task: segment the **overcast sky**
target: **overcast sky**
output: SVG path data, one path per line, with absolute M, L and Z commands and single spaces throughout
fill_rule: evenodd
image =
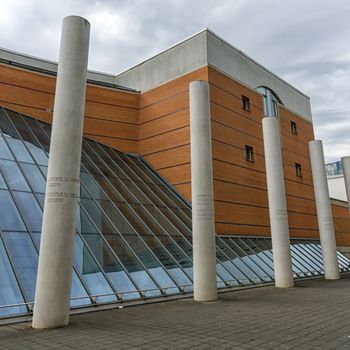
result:
M 44 58 L 57 61 L 62 17 L 73 14 L 84 16 L 92 24 L 89 69 L 116 74 L 197 32 L 207 27 L 308 95 L 311 100 L 316 137 L 324 141 L 326 161 L 334 161 L 345 155 L 350 155 L 350 0 L 171 0 L 59 0 L 55 1 L 33 0 L 0 0 L 0 47 L 9 49 Z

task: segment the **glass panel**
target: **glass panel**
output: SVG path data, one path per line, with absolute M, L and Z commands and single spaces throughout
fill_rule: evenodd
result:
M 142 238 L 154 254 L 156 254 L 158 258 L 166 269 L 170 276 L 174 279 L 178 286 L 183 286 L 188 285 L 192 283 L 186 274 L 182 271 L 169 254 L 160 244 L 154 237 L 150 236 L 143 236 Z
M 22 170 L 34 192 L 36 192 L 45 193 L 46 185 L 45 179 L 37 166 L 35 165 L 25 163 L 21 163 L 20 166 Z
M 237 239 L 236 242 L 241 245 L 240 246 L 255 262 L 268 276 L 274 276 L 274 272 L 273 263 L 268 259 L 266 257 L 262 252 L 260 248 L 255 245 L 252 240 L 246 239 Z
M 31 240 L 29 235 L 27 233 L 9 232 L 5 232 L 2 234 L 15 268 L 25 292 L 28 302 L 34 302 L 37 271 L 38 259 L 38 255 Z
M 17 160 L 17 161 L 21 161 L 26 162 L 33 163 L 33 160 L 29 154 L 22 141 L 18 139 L 10 138 L 8 136 L 7 140 L 8 144 L 10 147 Z
M 309 254 L 297 244 L 295 243 L 294 243 L 290 246 L 292 246 L 292 249 L 296 251 L 302 258 L 305 263 L 309 267 L 309 271 L 315 272 L 319 272 L 319 267 L 315 264 L 314 263 L 312 258 L 310 258 Z
M 2 175 L 1 174 L 0 172 L 0 189 L 7 189 L 7 187 Z
M 156 280 L 159 286 L 164 289 L 167 294 L 179 293 L 179 290 L 171 279 L 166 273 L 159 263 L 150 252 L 148 248 L 144 245 L 139 237 L 135 236 L 125 235 L 124 237 L 135 253 L 142 262 L 152 276 L 154 280 Z
M 2 158 L 12 160 L 14 159 L 10 151 L 9 150 L 7 145 L 3 137 L 0 134 L 0 158 Z
M 98 262 L 105 272 L 110 280 L 113 284 L 115 288 L 124 300 L 132 299 L 136 299 L 140 298 L 140 294 L 138 293 L 136 288 L 120 264 L 113 256 L 108 248 L 106 244 L 100 235 L 95 233 L 84 233 L 83 236 Z
M 13 112 L 6 109 L 0 108 L 0 127 L 4 135 L 5 135 L 8 137 L 13 137 L 17 139 L 19 138 L 19 135 L 8 118 L 7 115 L 7 113 L 12 113 L 13 115 L 17 112 Z
M 72 277 L 71 299 L 72 298 L 73 298 L 70 303 L 70 307 L 75 307 L 87 305 L 91 304 L 91 301 L 89 297 L 87 292 L 81 282 L 75 270 L 73 270 Z M 37 248 L 38 249 L 40 245 L 40 240 L 41 234 L 39 233 L 33 233 L 32 236 L 33 236 L 34 242 Z
M 80 212 L 80 226 L 82 234 L 87 244 L 98 262 L 113 284 L 115 288 L 122 296 L 124 300 L 141 298 L 140 297 L 139 293 L 135 292 L 136 288 L 128 276 L 119 262 L 114 258 L 103 239 L 98 233 L 85 213 L 82 209 Z
M 42 223 L 42 211 L 37 201 L 32 193 L 22 192 L 13 192 L 14 197 L 18 204 L 19 209 L 30 231 L 41 231 Z
M 0 238 L 0 295 L 0 316 L 7 316 L 13 314 L 19 314 L 26 313 L 28 309 L 24 306 L 2 307 L 1 306 L 8 305 L 20 304 L 25 302 L 21 293 L 13 271 L 11 266 L 7 255 L 2 242 Z
M 30 191 L 30 189 L 25 180 L 18 166 L 14 161 L 2 160 L 0 163 L 0 168 L 4 177 L 6 180 L 9 186 L 12 190 L 17 190 Z
M 74 267 L 75 267 L 82 277 L 85 284 L 89 289 L 91 294 L 94 296 L 102 295 L 100 297 L 96 297 L 96 302 L 98 303 L 116 301 L 117 299 L 112 289 L 103 275 L 95 261 L 93 259 L 90 252 L 83 243 L 79 236 L 75 235 Z
M 115 235 L 108 235 L 104 234 L 104 236 L 111 247 L 136 282 L 140 288 L 140 290 L 144 291 L 145 296 L 160 296 L 161 294 L 157 287 L 144 269 L 140 264 L 131 251 L 122 240 L 119 236 Z
M 221 238 L 217 237 L 216 238 L 216 243 L 217 245 L 226 256 L 230 258 L 230 260 L 222 263 L 224 266 L 231 271 L 232 275 L 238 280 L 240 284 L 251 284 L 251 282 L 247 276 L 245 276 L 244 272 L 237 267 L 234 263 L 232 259 L 235 259 L 235 257 L 225 244 Z
M 1 210 L 0 212 L 1 216 L 0 225 L 0 229 L 4 231 L 8 230 L 9 231 L 22 231 L 26 230 L 22 220 L 17 209 L 9 192 L 4 190 L 0 190 L 0 206 Z
M 29 128 L 30 130 L 35 136 L 40 143 L 45 152 L 49 152 L 50 139 L 49 141 L 49 139 L 42 129 L 40 128 L 39 121 L 36 120 L 31 118 L 24 118 L 24 120 L 26 124 Z M 38 146 L 40 145 L 36 143 L 37 147 Z
M 11 111 L 7 111 L 11 119 L 15 124 L 18 131 L 27 147 L 35 160 L 39 164 L 43 165 L 47 165 L 47 157 L 45 153 L 31 131 L 27 126 L 22 117 L 17 113 Z
M 300 248 L 300 249 L 304 254 L 306 256 L 312 261 L 312 264 L 316 266 L 316 271 L 321 271 L 323 274 L 323 262 L 319 260 L 319 258 L 316 254 L 316 253 L 311 250 L 306 244 L 303 244 L 299 243 L 301 244 L 296 244 L 294 245 Z

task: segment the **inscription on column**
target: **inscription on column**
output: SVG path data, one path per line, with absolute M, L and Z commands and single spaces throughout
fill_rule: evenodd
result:
M 50 177 L 48 180 L 48 190 L 46 194 L 46 199 L 48 203 L 63 203 L 66 198 L 70 199 L 79 197 L 78 191 L 79 187 L 78 185 L 80 181 L 79 178 L 61 177 Z M 75 190 L 73 193 L 72 189 Z M 67 192 L 67 188 L 69 189 Z
M 213 199 L 212 195 L 204 194 L 200 194 L 196 196 L 196 202 L 197 206 L 196 213 L 196 218 L 199 220 L 211 220 L 214 218 L 213 205 Z

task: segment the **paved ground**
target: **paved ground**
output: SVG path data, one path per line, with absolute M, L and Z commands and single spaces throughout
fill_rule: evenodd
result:
M 71 316 L 71 326 L 62 329 L 45 331 L 33 331 L 28 323 L 0 327 L 0 349 L 95 349 L 216 349 L 350 349 L 350 279 L 344 279 L 340 281 L 328 282 L 317 280 L 297 283 L 297 287 L 289 290 L 278 290 L 272 287 L 257 288 L 221 294 L 218 302 L 199 304 L 187 299 L 93 313 Z

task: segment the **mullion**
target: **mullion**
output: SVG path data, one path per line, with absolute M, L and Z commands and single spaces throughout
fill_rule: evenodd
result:
M 239 251 L 241 251 L 244 257 L 245 257 L 256 266 L 258 270 L 256 271 L 261 271 L 265 274 L 264 276 L 260 276 L 258 275 L 260 279 L 264 281 L 264 277 L 266 279 L 267 277 L 270 281 L 271 280 L 273 279 L 268 275 L 264 269 L 263 269 L 251 258 L 249 254 L 246 253 L 232 237 L 229 238 L 229 239 L 233 244 L 233 245 L 237 247 Z M 241 260 L 243 260 L 242 258 Z
M 300 249 L 293 240 L 292 240 L 290 245 L 292 253 L 297 256 L 300 260 L 298 260 L 303 267 L 305 267 L 310 274 L 316 276 L 322 274 L 319 270 L 317 266 L 313 262 L 313 261 L 306 257 L 305 251 L 304 251 Z
M 123 196 L 122 194 L 117 192 L 116 188 L 110 183 L 108 179 L 105 179 L 109 186 L 114 189 L 123 200 L 124 200 L 123 203 L 127 205 L 129 213 L 131 210 L 133 217 L 135 217 L 147 231 L 150 234 L 148 235 L 156 238 L 166 254 L 168 254 L 179 267 L 181 270 L 182 268 L 174 258 L 168 253 L 166 249 L 158 239 L 153 233 L 153 231 L 149 229 L 148 225 L 143 221 L 140 215 L 139 216 L 128 202 Z M 137 231 L 138 230 L 134 230 L 146 246 L 152 253 L 156 260 L 158 260 L 160 264 L 164 267 L 165 271 L 167 270 L 158 258 L 152 251 L 144 241 Z M 114 202 L 95 179 L 93 180 L 107 198 L 114 204 Z M 116 206 L 115 206 L 131 226 L 134 227 L 120 209 Z M 189 277 L 191 281 L 192 280 L 190 276 L 186 276 Z M 185 270 L 183 272 L 186 274 Z M 90 174 L 92 177 L 94 176 Z
M 101 238 L 111 255 L 122 268 L 124 273 L 126 274 L 135 288 L 134 294 L 135 293 L 139 294 L 141 290 L 136 282 L 122 262 L 114 251 L 109 245 L 107 240 L 97 226 L 90 216 L 89 214 L 83 206 L 79 203 L 80 208 L 88 218 L 90 222 L 94 227 L 97 233 Z M 90 251 L 92 251 L 84 236 L 84 233 L 80 233 L 83 240 L 86 244 Z M 118 294 L 123 294 L 123 292 L 119 292 L 117 288 L 112 281 L 111 283 Z M 109 276 L 107 280 L 110 280 Z M 108 276 L 108 273 L 105 274 Z M 103 267 L 102 270 L 104 271 Z
M 146 244 L 139 234 L 138 233 L 133 227 L 133 226 L 127 219 L 115 204 L 106 193 L 102 188 L 100 185 L 100 189 L 109 200 L 112 204 L 114 208 L 118 211 L 121 216 L 123 216 L 126 221 L 130 226 L 139 238 L 142 243 L 148 251 L 154 258 L 158 263 L 160 267 L 162 267 L 166 273 L 166 269 L 163 265 L 159 260 L 158 258 Z M 138 218 L 142 225 L 147 229 L 148 227 L 136 213 L 134 213 L 135 218 Z M 170 275 L 169 278 L 173 281 L 175 285 L 177 285 L 176 283 Z M 90 157 L 85 153 L 86 157 L 90 159 L 90 161 L 91 161 Z M 106 180 L 109 184 L 109 181 L 106 177 Z M 122 197 L 121 193 L 118 194 Z M 132 212 L 134 212 L 132 208 L 131 207 Z M 92 195 L 89 192 L 90 196 Z M 85 167 L 86 171 L 89 171 L 86 169 Z M 126 200 L 125 203 L 127 203 L 128 204 Z M 82 185 L 86 188 L 83 184 Z
M 323 274 L 323 267 L 322 269 L 316 264 L 314 262 L 311 258 L 311 257 L 307 255 L 307 251 L 301 247 L 296 243 L 293 243 L 293 247 L 304 257 L 304 261 L 306 258 L 309 265 L 313 270 L 310 270 L 318 274 Z
M 47 136 L 51 135 L 51 130 L 47 125 L 43 123 L 39 123 L 39 125 L 44 132 L 45 132 Z M 108 243 L 107 239 L 106 242 L 107 245 L 113 253 L 113 256 L 116 257 L 117 255 L 113 250 Z M 146 270 L 142 263 L 141 262 L 141 268 L 142 266 L 145 270 L 150 279 L 154 282 L 152 276 L 149 275 L 147 269 Z M 123 238 L 122 238 L 127 247 L 129 248 L 132 253 L 133 251 L 124 240 Z M 96 204 L 99 207 L 95 200 L 92 197 L 92 199 Z M 137 261 L 139 260 L 136 256 L 134 253 L 134 255 Z M 107 218 L 110 223 L 111 224 L 110 220 L 107 216 Z M 118 230 L 115 231 L 120 235 Z M 105 237 L 103 235 L 102 231 L 101 234 L 105 239 Z M 106 218 L 106 216 L 103 211 L 103 214 Z M 132 278 L 131 281 L 134 281 L 134 278 Z M 137 286 L 138 286 L 138 282 L 137 284 L 133 283 Z M 159 284 L 155 283 L 156 286 L 159 286 L 157 285 Z M 115 228 L 113 224 L 111 225 Z M 81 183 L 80 186 L 83 186 Z M 124 264 L 121 265 L 124 267 Z M 84 152 L 83 148 L 82 151 L 83 152 Z M 89 196 L 90 194 L 88 190 Z M 159 289 L 161 293 L 161 289 Z M 138 289 L 141 290 L 141 289 L 142 288 Z M 102 213 L 102 208 L 101 211 Z M 98 232 L 100 231 L 99 229 Z M 118 258 L 117 261 L 119 260 Z
M 22 136 L 18 130 L 17 132 L 16 126 L 8 115 L 8 118 L 15 129 L 20 139 L 23 143 L 30 155 L 34 162 L 29 164 L 34 164 L 39 170 L 39 171 L 43 176 L 46 181 L 46 178 L 41 169 L 34 156 L 32 155 L 30 150 L 23 141 Z M 29 228 L 28 224 L 22 214 L 18 207 L 18 203 L 15 202 L 24 223 L 26 227 L 32 242 L 36 251 L 39 257 L 39 247 L 38 247 L 31 231 Z M 89 298 L 92 303 L 93 301 L 91 295 L 90 290 L 85 283 L 83 278 L 77 270 L 75 266 L 73 266 L 73 269 Z M 28 185 L 32 192 L 26 192 L 28 193 L 32 193 L 35 199 L 41 208 L 43 214 L 43 209 L 41 206 L 40 202 L 37 197 L 36 193 L 32 187 L 25 174 L 21 167 L 19 167 L 22 174 L 27 182 Z M 28 130 L 38 143 L 38 145 L 34 145 L 39 148 L 42 147 L 41 143 L 36 139 L 34 134 L 31 132 L 31 128 L 26 124 L 25 124 Z M 18 114 L 21 119 L 25 123 L 24 118 L 19 114 Z M 14 201 L 17 200 L 13 197 Z M 16 196 L 11 196 L 14 197 Z
M 226 246 L 233 256 L 249 271 L 251 272 L 255 279 L 259 280 L 258 284 L 263 282 L 260 276 L 258 276 L 256 272 L 248 265 L 246 263 L 232 247 L 232 246 L 227 243 L 226 240 L 232 244 L 232 241 L 227 236 L 223 237 L 218 236 L 221 240 Z M 257 284 L 256 280 L 255 282 L 252 278 L 251 278 L 244 272 L 242 270 L 234 261 L 232 261 L 232 258 L 230 258 L 233 264 L 247 277 L 249 281 L 250 281 L 254 284 Z
M 248 254 L 250 257 L 254 256 L 258 257 L 261 262 L 270 270 L 271 270 L 272 274 L 274 274 L 274 269 L 263 260 L 251 247 L 247 244 L 245 240 L 241 238 L 237 238 L 237 240 L 251 252 L 254 254 Z M 272 277 L 272 275 L 266 271 L 266 270 L 261 267 L 261 268 L 268 276 Z
M 121 193 L 117 194 L 124 200 L 124 204 L 126 204 L 128 208 L 128 212 L 132 211 L 131 212 L 135 218 L 139 220 L 139 221 L 146 229 L 150 236 L 154 237 L 163 248 L 166 254 L 170 255 L 169 254 L 166 249 L 158 239 L 157 237 L 149 227 L 143 220 L 139 214 L 132 207 Z M 107 198 L 111 199 L 109 196 L 96 180 L 94 178 L 92 174 L 90 174 L 97 185 Z M 104 179 L 111 188 L 112 189 L 118 193 L 115 187 L 110 183 L 108 179 Z M 118 207 L 118 209 L 124 217 L 128 221 L 127 217 L 124 215 L 122 211 Z M 172 258 L 176 264 L 178 264 L 176 260 L 172 256 Z M 139 204 L 134 204 L 136 205 L 140 205 L 141 207 L 141 203 Z M 129 225 L 133 226 L 131 223 Z M 137 231 L 135 232 L 139 235 Z M 186 274 L 185 270 L 183 272 Z M 181 268 L 180 264 L 179 267 Z M 191 276 L 186 276 L 189 277 Z
M 184 238 L 184 242 L 187 242 L 188 244 L 188 248 L 192 249 L 192 247 L 183 236 L 181 232 L 177 230 L 178 229 L 174 226 L 172 224 L 163 213 L 159 210 L 157 206 L 153 204 L 153 208 L 155 208 L 160 215 L 164 217 L 166 221 L 169 221 L 169 224 L 177 231 L 180 236 Z M 143 203 L 138 201 L 137 197 L 135 197 L 135 195 L 131 193 L 131 195 L 141 206 L 142 207 L 149 213 L 152 218 L 153 216 L 153 214 L 145 207 Z M 192 258 L 181 248 L 183 247 L 178 246 L 185 255 L 186 256 L 188 257 L 191 262 L 192 260 Z M 126 177 L 131 181 L 131 179 L 123 172 Z M 116 187 L 112 183 L 113 188 L 117 191 Z M 163 228 L 163 231 L 167 233 L 168 234 L 167 232 L 168 231 Z M 168 235 L 170 239 L 172 239 L 172 236 Z M 176 241 L 174 241 L 177 245 L 178 245 Z M 91 151 L 95 152 L 94 150 Z M 193 279 L 191 278 L 190 278 L 191 280 Z
M 165 211 L 163 214 L 172 224 L 174 226 L 179 230 L 178 225 L 188 233 L 190 230 L 170 209 L 153 190 L 149 187 L 147 183 L 142 180 L 138 174 L 136 174 L 130 166 L 115 152 L 114 154 L 118 157 L 119 161 L 122 162 L 130 174 L 133 174 L 133 177 L 132 177 L 128 174 L 122 169 L 123 173 L 134 183 L 136 182 L 133 179 L 134 176 L 140 180 L 139 182 L 144 184 L 149 192 L 161 203 L 165 209 Z M 98 145 L 106 155 L 110 159 L 112 160 L 114 164 L 118 164 L 110 155 L 106 150 Z M 152 199 L 147 195 L 146 195 L 152 203 L 156 205 L 157 207 L 157 204 L 155 204 L 153 199 Z M 171 220 L 167 214 L 166 216 L 165 212 L 166 213 L 170 214 Z
M 307 273 L 312 274 L 309 270 L 309 268 L 305 266 L 297 259 L 296 258 L 294 253 L 293 255 L 293 251 L 291 248 L 291 257 L 293 272 L 299 277 L 307 276 Z M 271 247 L 266 244 L 267 240 L 267 239 L 256 238 L 254 241 L 258 244 L 264 249 L 268 250 L 270 252 L 272 257 L 270 257 L 274 265 L 272 248 L 272 244 Z M 302 266 L 305 270 L 304 272 L 299 266 Z
M 308 252 L 309 256 L 311 256 L 313 259 L 313 263 L 319 267 L 320 271 L 322 271 L 323 274 L 324 272 L 324 267 L 322 259 L 320 260 L 318 255 L 311 249 L 309 248 L 307 244 L 303 243 L 298 243 L 298 245 L 300 248 L 305 250 L 305 252 Z
M 98 145 L 111 160 L 112 160 L 116 167 L 120 169 L 117 164 L 109 155 L 103 148 Z M 223 267 L 225 271 L 227 271 L 229 275 L 230 275 L 234 278 L 230 272 L 224 267 L 218 259 L 217 258 L 217 263 L 219 263 L 219 266 Z M 133 172 L 133 170 L 129 168 L 129 166 L 125 163 L 123 159 L 120 158 L 119 157 L 120 161 L 124 162 L 131 172 L 138 178 L 139 178 L 139 176 Z M 126 175 L 130 181 L 134 183 L 134 182 L 131 177 L 129 177 L 121 168 L 121 172 L 122 170 L 125 176 Z M 170 209 L 165 206 L 166 209 L 174 216 Z M 182 235 L 182 232 L 178 230 L 176 226 L 173 225 L 178 232 Z M 183 226 L 183 224 L 175 215 L 176 220 L 182 224 Z M 188 230 L 187 226 L 184 226 L 185 230 L 188 231 Z M 225 279 L 221 278 L 220 273 L 218 273 L 219 277 L 223 280 Z M 145 184 L 149 189 L 152 193 L 152 189 L 151 189 Z M 97 152 L 90 147 L 95 153 Z M 157 205 L 154 206 L 158 209 Z M 188 236 L 191 236 L 190 232 Z M 163 215 L 165 214 L 163 213 L 162 213 Z M 184 237 L 187 238 L 189 237 Z
M 5 254 L 6 254 L 15 278 L 20 292 L 22 296 L 23 300 L 26 305 L 25 306 L 27 309 L 28 313 L 32 313 L 32 305 L 33 305 L 28 299 L 23 285 L 15 267 L 12 257 L 5 242 L 5 241 L 2 236 L 2 231 L 0 231 L 0 239 L 4 248 Z
M 136 254 L 127 241 L 123 236 L 119 230 L 114 224 L 112 221 L 102 208 L 100 204 L 93 198 L 91 198 L 94 202 L 96 206 L 100 209 L 100 211 L 104 217 L 109 223 L 113 228 L 116 231 L 113 234 L 117 233 L 117 237 L 118 235 L 130 251 L 134 256 L 142 268 L 145 270 L 149 277 L 158 288 L 161 294 L 163 294 L 164 293 L 162 288 L 161 287 L 158 283 L 148 271 L 148 270 L 141 260 Z M 85 188 L 85 189 L 90 196 L 91 196 L 90 192 L 88 191 L 86 187 Z M 84 187 L 83 183 L 80 185 Z
M 159 178 L 158 182 L 154 182 L 147 174 L 149 172 L 147 168 L 143 171 L 141 171 L 140 166 L 143 163 L 136 163 L 136 160 L 129 158 L 122 154 L 108 150 L 108 154 L 115 162 L 116 160 L 111 155 L 113 152 L 113 156 L 118 158 L 123 163 L 124 163 L 128 170 L 127 171 L 131 172 L 137 176 L 152 192 L 156 192 L 157 196 L 166 207 L 176 210 L 180 210 L 182 218 L 181 220 L 176 216 L 178 220 L 190 230 L 191 230 L 192 226 L 191 220 L 186 216 L 182 210 L 181 206 L 175 204 L 169 196 L 168 197 L 167 191 L 171 191 L 168 188 L 166 192 L 164 189 L 165 185 L 159 185 Z M 155 191 L 155 189 L 152 189 L 152 186 L 157 187 L 158 191 Z M 181 202 L 181 205 L 184 206 L 184 203 Z M 185 217 L 182 216 L 185 215 Z
M 98 231 L 103 237 L 104 240 L 106 244 L 109 248 L 112 253 L 112 254 L 125 270 L 124 272 L 126 272 L 128 276 L 131 280 L 134 285 L 137 286 L 139 285 L 131 276 L 129 272 L 128 272 L 126 268 L 117 257 L 117 255 L 111 247 L 106 239 L 103 234 L 97 227 L 94 222 L 90 219 L 91 220 Z M 163 293 L 162 289 L 158 286 L 158 283 L 155 283 L 154 279 L 152 277 L 148 272 L 148 270 L 144 267 L 142 263 L 141 262 L 141 267 L 143 267 L 145 271 L 151 280 L 158 288 L 161 294 Z M 128 244 L 123 238 L 120 234 L 118 230 L 116 230 L 124 242 L 124 243 L 130 250 L 134 255 L 137 261 L 139 261 L 138 257 L 136 255 Z M 48 134 L 47 127 L 45 124 L 39 124 L 39 125 L 46 134 Z M 109 218 L 105 214 L 101 208 L 101 211 L 108 220 L 115 230 L 115 228 L 113 224 Z M 92 198 L 98 207 L 100 207 L 96 201 Z M 85 188 L 86 191 L 86 187 L 81 184 L 81 186 Z M 140 291 L 142 290 L 139 288 L 135 288 Z M 89 191 L 87 191 L 89 194 L 91 198 Z M 44 126 L 45 128 L 47 130 L 44 130 Z M 87 212 L 86 214 L 89 216 Z M 83 149 L 82 152 L 84 152 Z
M 310 263 L 309 261 L 305 260 L 305 258 L 304 253 L 300 252 L 300 251 L 293 243 L 291 240 L 290 244 L 292 261 L 293 263 L 293 258 L 300 265 L 305 269 L 305 271 L 301 270 L 301 271 L 304 275 L 308 275 L 309 274 L 314 276 L 318 276 L 319 274 L 318 270 L 314 270 L 314 268 Z M 263 240 L 265 245 L 266 242 L 269 242 L 272 250 L 272 241 Z
M 233 264 L 236 269 L 247 279 L 244 280 L 251 282 L 249 283 L 255 284 L 256 282 L 246 275 L 246 274 L 233 260 L 228 254 L 227 256 L 226 249 L 230 251 L 235 257 L 235 258 L 239 258 L 238 257 L 233 250 L 229 247 L 225 241 L 226 240 L 218 235 L 216 235 L 216 242 L 220 242 L 216 244 L 219 246 L 221 244 L 225 245 L 225 250 L 224 248 L 220 247 L 223 252 L 230 260 L 231 264 Z M 242 279 L 238 279 L 239 282 Z M 242 260 L 240 259 L 239 259 L 240 261 Z
M 155 175 L 148 166 L 147 168 L 146 166 L 146 171 L 143 172 L 143 175 L 149 179 L 151 183 L 152 183 L 160 189 L 163 193 L 173 204 L 176 207 L 182 208 L 183 207 L 188 207 L 186 202 L 185 203 L 176 196 L 172 191 L 168 189 L 164 190 L 163 188 L 166 188 L 166 186 L 160 178 L 155 176 Z M 130 160 L 134 165 L 136 168 L 140 168 L 140 164 L 143 167 L 144 165 L 140 159 L 130 159 Z M 168 194 L 171 193 L 171 196 Z

